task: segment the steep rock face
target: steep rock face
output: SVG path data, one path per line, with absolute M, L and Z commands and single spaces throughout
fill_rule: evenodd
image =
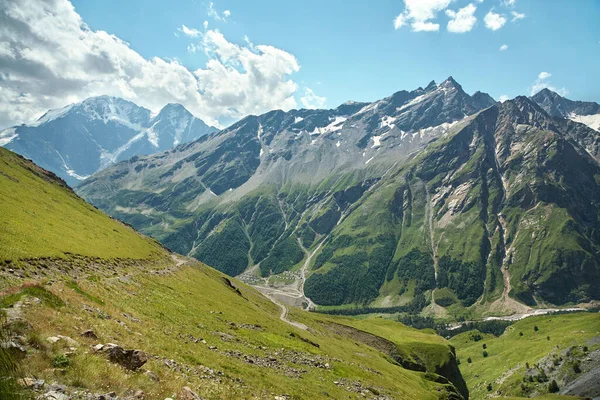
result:
M 396 307 L 415 312 L 428 305 L 451 307 L 491 304 L 510 295 L 533 306 L 536 302 L 566 303 L 600 298 L 600 292 L 587 283 L 599 277 L 599 135 L 587 126 L 552 116 L 525 96 L 498 105 L 484 94 L 467 95 L 451 77 L 439 85 L 435 82 L 411 92 L 403 91 L 369 104 L 350 102 L 332 110 L 295 110 L 248 117 L 227 129 L 167 152 L 115 165 L 84 182 L 77 191 L 99 207 L 155 237 L 174 250 L 194 256 L 233 276 L 255 265 L 264 277 L 300 266 L 312 252 L 304 293 L 317 304 L 335 306 L 350 304 L 373 307 Z
M 42 167 L 52 171 L 73 185 L 101 169 L 119 161 L 125 160 L 137 155 L 144 155 L 166 150 L 181 143 L 193 140 L 216 130 L 193 116 L 180 104 L 168 104 L 154 118 L 149 110 L 119 98 L 104 96 L 99 96 L 56 110 L 50 110 L 32 125 L 23 125 L 6 129 L 0 133 L 0 145 L 31 159 Z
M 594 102 L 574 101 L 567 99 L 548 89 L 542 90 L 530 98 L 541 107 L 549 114 L 554 117 L 565 118 L 584 124 L 597 131 L 600 131 L 600 104 Z
M 586 115 L 599 114 L 600 112 L 600 105 L 594 102 L 576 101 L 569 100 L 546 88 L 531 97 L 531 99 L 546 111 L 550 116 L 568 118 L 570 114 Z

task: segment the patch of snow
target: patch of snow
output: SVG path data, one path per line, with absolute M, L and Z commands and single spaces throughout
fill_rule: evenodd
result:
M 260 123 L 257 131 L 257 136 L 259 140 L 260 140 L 263 133 L 263 128 L 261 124 Z
M 340 147 L 341 143 L 339 140 L 336 142 L 336 147 Z
M 85 176 L 77 174 L 77 173 L 68 166 L 64 158 L 61 154 L 61 153 L 54 149 L 54 150 L 61 160 L 63 165 L 63 167 L 67 173 L 69 175 L 79 180 L 84 180 L 88 178 L 90 176 Z
M 373 148 L 379 147 L 381 146 L 381 142 L 380 141 L 382 136 L 374 136 L 372 137 L 374 144 L 370 147 Z
M 173 145 L 175 147 L 181 143 L 182 139 L 183 132 L 187 131 L 186 130 L 190 131 L 192 127 L 195 120 L 194 116 L 190 116 L 189 119 L 190 120 L 182 119 L 179 121 L 179 125 L 175 128 L 175 135 Z
M 80 175 L 76 173 L 72 170 L 71 169 L 67 169 L 66 171 L 68 175 L 69 175 L 79 180 L 83 180 L 87 179 L 87 178 L 92 175 L 89 175 L 86 176 Z
M 400 111 L 401 111 L 409 107 L 419 103 L 430 95 L 430 93 L 425 93 L 425 94 L 415 97 L 415 98 L 399 107 L 395 110 Z
M 262 148 L 260 150 L 259 157 L 261 157 L 263 155 L 264 151 Z
M 443 123 L 439 125 L 431 127 L 424 128 L 417 131 L 413 133 L 413 137 L 419 136 L 422 138 L 433 136 L 438 136 L 445 135 L 450 129 L 460 121 L 454 121 L 450 123 Z
M 367 105 L 360 109 L 356 114 L 362 114 L 372 110 L 374 110 L 378 108 L 380 104 L 380 102 L 379 101 Z
M 60 118 L 70 111 L 76 104 L 72 104 L 59 109 L 50 110 L 43 115 L 36 121 L 29 126 L 36 127 L 56 119 Z
M 381 121 L 380 124 L 380 128 L 389 127 L 387 128 L 392 129 L 394 126 L 394 124 L 392 124 L 396 121 L 396 117 L 384 116 Z
M 19 136 L 16 132 L 16 128 L 9 128 L 0 132 L 0 146 L 5 146 L 17 137 Z
M 338 131 L 342 129 L 343 122 L 345 122 L 347 118 L 345 117 L 339 117 L 339 116 L 334 118 L 330 124 L 324 127 L 315 127 L 313 131 L 308 133 L 311 135 L 317 135 L 329 133 Z
M 370 158 L 365 162 L 365 165 L 367 165 L 372 159 L 373 161 L 374 156 Z
M 314 145 L 316 143 L 317 139 L 313 139 L 311 142 L 311 145 Z
M 109 152 L 101 148 L 101 165 L 100 169 L 107 167 L 107 166 L 116 162 L 119 155 L 125 151 L 130 148 L 131 145 L 142 139 L 146 135 L 147 131 L 142 131 L 130 139 L 129 141 L 112 152 Z
M 575 122 L 582 123 L 595 130 L 600 132 L 600 114 L 584 115 L 570 114 L 569 119 Z
M 153 147 L 158 148 L 159 146 L 158 142 L 159 138 L 158 133 L 154 131 L 154 127 L 156 124 L 156 122 L 153 126 L 148 129 L 145 133 L 149 142 L 151 143 Z
M 304 118 L 302 117 L 295 117 L 294 124 L 298 123 L 304 120 Z

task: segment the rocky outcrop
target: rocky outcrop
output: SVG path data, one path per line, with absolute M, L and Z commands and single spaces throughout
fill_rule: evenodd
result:
M 125 368 L 133 371 L 137 370 L 147 362 L 149 358 L 147 354 L 140 350 L 132 350 L 134 349 L 124 350 L 121 346 L 111 343 L 106 344 L 100 344 L 93 347 L 93 350 L 97 352 L 101 352 L 105 353 L 110 361 L 120 365 Z

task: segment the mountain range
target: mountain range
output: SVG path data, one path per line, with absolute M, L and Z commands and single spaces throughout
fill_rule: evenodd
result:
M 180 104 L 168 104 L 155 116 L 147 109 L 120 98 L 107 96 L 87 98 L 82 102 L 70 105 L 63 108 L 49 111 L 32 124 L 13 127 L 0 131 L 0 145 L 31 159 L 38 165 L 55 173 L 70 184 L 74 185 L 103 168 L 116 162 L 128 159 L 137 155 L 145 155 L 167 150 L 180 144 L 194 140 L 218 130 L 195 117 Z
M 259 116 L 248 116 L 228 128 L 165 152 L 131 159 L 109 167 L 83 182 L 76 191 L 91 203 L 157 239 L 174 251 L 192 256 L 228 274 L 255 282 L 292 273 L 302 277 L 295 282 L 305 306 L 315 303 L 323 309 L 347 308 L 421 310 L 440 316 L 461 316 L 464 310 L 515 311 L 537 306 L 583 302 L 600 298 L 599 288 L 591 283 L 600 279 L 600 135 L 594 124 L 599 107 L 594 103 L 572 102 L 546 90 L 531 98 L 521 96 L 500 104 L 481 91 L 469 96 L 453 78 L 411 91 L 402 90 L 372 103 L 347 102 L 332 110 L 275 110 Z

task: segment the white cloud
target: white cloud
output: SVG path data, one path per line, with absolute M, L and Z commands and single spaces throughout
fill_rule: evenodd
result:
M 175 60 L 167 60 L 156 57 L 146 59 L 117 37 L 106 32 L 89 29 L 68 0 L 21 0 L 0 2 L 0 16 L 2 23 L 0 30 L 0 127 L 30 122 L 51 108 L 57 108 L 93 96 L 105 94 L 122 97 L 156 112 L 169 102 L 181 103 L 194 114 L 213 125 L 231 121 L 249 114 L 259 114 L 275 108 L 288 109 L 296 107 L 297 84 L 289 77 L 300 69 L 298 61 L 292 54 L 269 45 L 257 45 L 252 48 L 231 43 L 218 31 L 212 29 L 202 33 L 190 49 L 204 52 L 209 56 L 205 67 L 192 72 Z
M 525 18 L 527 16 L 523 13 L 521 13 L 514 11 L 512 11 L 511 14 L 513 17 L 511 21 L 514 22 L 518 20 L 521 20 Z
M 300 102 L 301 102 L 303 107 L 309 109 L 323 109 L 326 105 L 326 97 L 317 96 L 310 88 L 306 87 L 304 90 L 304 96 L 300 98 Z
M 504 51 L 508 50 L 508 45 L 504 44 L 500 47 L 500 51 Z
M 404 26 L 410 24 L 413 31 L 417 32 L 424 31 L 439 31 L 439 24 L 429 21 L 436 18 L 437 13 L 446 9 L 452 0 L 404 0 L 405 10 L 394 19 L 394 25 L 395 29 L 399 29 Z
M 202 32 L 196 29 L 192 28 L 188 28 L 187 26 L 183 25 L 178 30 L 188 37 L 199 37 L 202 33 Z
M 484 20 L 485 24 L 487 28 L 492 30 L 495 31 L 503 27 L 507 21 L 505 17 L 501 14 L 496 13 L 492 11 L 490 11 L 485 15 Z
M 551 73 L 547 72 L 540 72 L 536 80 L 533 84 L 530 89 L 530 94 L 533 95 L 546 88 L 559 94 L 564 97 L 568 92 L 565 88 L 557 88 L 549 83 L 548 80 L 552 75 Z
M 218 21 L 225 21 L 229 18 L 231 14 L 230 10 L 226 10 L 221 13 L 220 13 L 215 9 L 214 4 L 212 1 L 210 1 L 207 10 L 207 15 L 211 17 Z
M 209 28 L 208 27 L 209 24 L 207 20 L 206 19 L 203 23 L 203 26 L 205 30 Z
M 514 7 L 516 3 L 516 0 L 504 0 L 502 1 L 503 5 L 511 7 Z
M 508 100 L 509 100 L 509 96 L 507 95 L 501 95 L 499 99 L 500 102 L 502 103 Z
M 459 8 L 458 12 L 451 10 L 446 10 L 446 15 L 452 19 L 448 22 L 447 29 L 448 31 L 456 33 L 463 33 L 468 32 L 472 30 L 476 23 L 477 19 L 474 15 L 476 9 L 476 5 L 470 4 L 460 9 Z

